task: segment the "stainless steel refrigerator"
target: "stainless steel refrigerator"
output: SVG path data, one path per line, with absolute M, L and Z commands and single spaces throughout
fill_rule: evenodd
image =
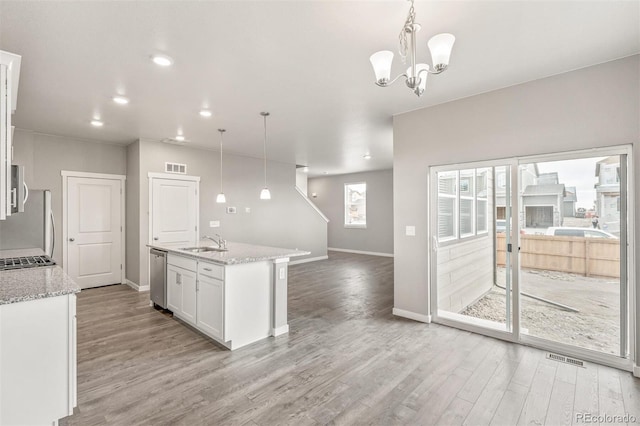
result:
M 53 213 L 51 207 L 51 191 L 47 190 L 29 190 L 28 197 L 24 205 L 24 211 L 19 213 L 14 213 L 5 220 L 0 221 L 0 250 L 16 249 L 41 248 L 47 255 L 52 256 L 54 247 L 55 237 L 55 225 Z

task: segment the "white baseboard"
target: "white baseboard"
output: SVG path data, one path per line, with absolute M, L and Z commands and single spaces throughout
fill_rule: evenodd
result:
M 139 292 L 149 291 L 150 290 L 150 286 L 148 285 L 141 286 L 127 279 L 125 279 L 125 284 L 132 288 L 133 289 Z
M 633 365 L 633 370 L 632 372 L 634 377 L 636 377 L 640 378 L 640 366 L 636 365 Z
M 393 315 L 402 317 L 406 318 L 425 323 L 431 323 L 431 316 L 429 315 L 420 314 L 396 308 L 393 308 Z
M 289 262 L 289 265 L 295 265 L 300 264 L 317 261 L 323 260 L 327 260 L 328 258 L 328 256 L 320 256 L 318 257 L 308 258 Z
M 394 257 L 394 254 L 390 253 L 373 252 L 367 251 L 354 250 L 348 249 L 334 248 L 328 247 L 327 250 L 332 251 L 351 253 L 377 256 L 388 257 Z
M 285 334 L 289 332 L 289 325 L 287 324 L 285 325 L 271 330 L 271 335 L 275 337 L 280 335 Z

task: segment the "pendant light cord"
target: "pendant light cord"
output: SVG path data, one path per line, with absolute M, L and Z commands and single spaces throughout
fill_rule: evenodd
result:
M 263 143 L 264 151 L 264 186 L 266 189 L 267 185 L 267 161 L 266 152 L 267 132 L 267 114 L 263 115 L 264 119 L 264 145 Z
M 220 191 L 221 195 L 223 192 L 223 162 L 222 158 L 223 154 L 223 133 L 227 130 L 223 129 L 217 129 L 220 133 L 220 189 L 221 187 Z

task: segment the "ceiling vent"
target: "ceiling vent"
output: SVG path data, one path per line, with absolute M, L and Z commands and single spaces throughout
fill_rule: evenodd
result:
M 188 165 L 184 164 L 165 162 L 165 172 L 167 173 L 182 174 L 186 174 L 187 172 L 187 166 Z
M 178 145 L 184 145 L 188 142 L 186 139 L 181 141 L 173 138 L 166 138 L 161 140 L 162 144 L 163 143 Z

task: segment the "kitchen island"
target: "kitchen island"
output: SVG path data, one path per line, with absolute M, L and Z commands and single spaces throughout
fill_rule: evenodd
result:
M 67 276 L 59 266 L 44 266 L 16 270 L 0 271 L 0 425 L 41 424 L 55 424 L 59 419 L 72 414 L 76 404 L 76 295 L 80 290 L 76 283 Z M 40 249 L 0 251 L 0 258 L 43 255 Z
M 167 308 L 173 312 L 174 316 L 232 350 L 271 336 L 277 336 L 288 332 L 287 311 L 287 270 L 290 257 L 311 254 L 305 251 L 229 242 L 223 251 L 211 240 L 202 240 L 197 244 L 150 244 L 149 247 L 168 252 L 167 259 L 167 280 L 166 284 Z

